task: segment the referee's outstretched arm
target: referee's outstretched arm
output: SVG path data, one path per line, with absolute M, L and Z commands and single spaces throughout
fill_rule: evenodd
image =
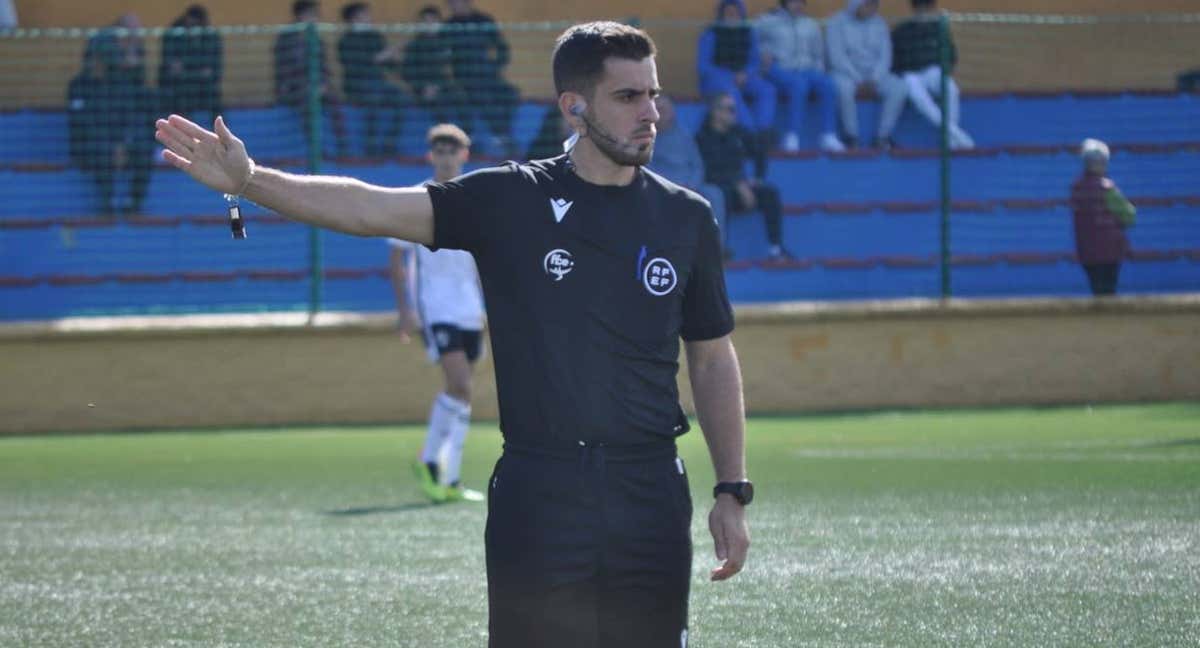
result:
M 744 451 L 745 427 L 742 383 L 737 356 L 730 336 L 726 335 L 715 339 L 686 342 L 689 375 L 698 419 L 709 449 L 718 482 L 739 482 L 746 479 L 745 455 Z M 711 580 L 718 581 L 727 579 L 738 573 L 745 564 L 750 543 L 745 507 L 728 494 L 718 495 L 709 516 L 709 527 L 714 539 L 715 558 L 722 563 L 711 571 Z
M 355 179 L 329 176 L 301 176 L 256 166 L 249 157 L 243 142 L 230 131 L 220 116 L 216 118 L 212 132 L 178 115 L 156 121 L 156 138 L 166 149 L 163 153 L 164 160 L 189 174 L 192 178 L 213 189 L 227 194 L 243 196 L 286 217 L 321 227 L 360 236 L 387 236 L 428 245 L 433 243 L 433 210 L 427 191 L 422 188 L 386 188 L 368 184 Z

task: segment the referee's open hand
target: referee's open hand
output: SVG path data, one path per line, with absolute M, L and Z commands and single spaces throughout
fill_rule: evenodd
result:
M 731 495 L 721 494 L 716 499 L 709 516 L 709 527 L 714 539 L 715 554 L 721 564 L 711 571 L 711 581 L 721 581 L 729 579 L 741 571 L 746 561 L 750 541 L 744 506 L 736 501 Z
M 157 119 L 155 137 L 164 146 L 163 159 L 206 186 L 226 194 L 239 194 L 245 190 L 251 174 L 252 164 L 242 141 L 232 134 L 219 115 L 214 122 L 215 131 L 210 131 L 179 115 L 172 115 L 165 119 Z

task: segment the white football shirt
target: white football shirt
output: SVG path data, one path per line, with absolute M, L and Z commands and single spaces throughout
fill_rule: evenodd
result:
M 421 245 L 397 239 L 387 239 L 391 246 L 408 251 L 406 274 L 408 279 L 409 294 L 420 316 L 423 326 L 428 327 L 434 324 L 450 324 L 466 330 L 483 330 L 484 309 L 475 262 L 470 253 L 459 250 L 442 249 L 435 252 Z

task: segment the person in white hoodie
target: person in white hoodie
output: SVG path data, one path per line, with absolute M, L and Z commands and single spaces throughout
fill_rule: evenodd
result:
M 822 120 L 822 127 L 819 145 L 821 149 L 830 152 L 840 152 L 846 150 L 836 133 L 836 91 L 832 79 L 826 72 L 825 49 L 821 26 L 816 20 L 806 14 L 808 0 L 780 0 L 780 7 L 763 15 L 755 22 L 759 37 L 761 57 L 766 79 L 788 97 L 788 109 L 781 147 L 785 152 L 797 152 L 800 148 L 799 133 L 802 128 L 810 92 L 816 95 Z
M 856 145 L 859 140 L 856 95 L 859 89 L 871 90 L 880 97 L 882 104 L 880 120 L 874 143 L 877 148 L 889 149 L 895 146 L 891 136 L 906 102 L 908 90 L 903 80 L 891 73 L 893 51 L 890 32 L 887 24 L 878 13 L 879 0 L 848 0 L 847 9 L 828 20 L 826 38 L 830 69 L 838 92 L 842 123 L 849 144 Z

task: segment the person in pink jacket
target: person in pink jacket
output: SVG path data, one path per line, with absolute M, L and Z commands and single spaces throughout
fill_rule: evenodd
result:
M 1072 185 L 1070 202 L 1073 215 L 1076 248 L 1079 261 L 1087 276 L 1093 296 L 1115 295 L 1119 276 L 1120 264 L 1129 252 L 1129 242 L 1125 231 L 1134 224 L 1136 213 L 1134 205 L 1123 196 L 1112 179 L 1107 176 L 1110 154 L 1107 145 L 1099 140 L 1087 139 L 1082 144 L 1083 173 Z

